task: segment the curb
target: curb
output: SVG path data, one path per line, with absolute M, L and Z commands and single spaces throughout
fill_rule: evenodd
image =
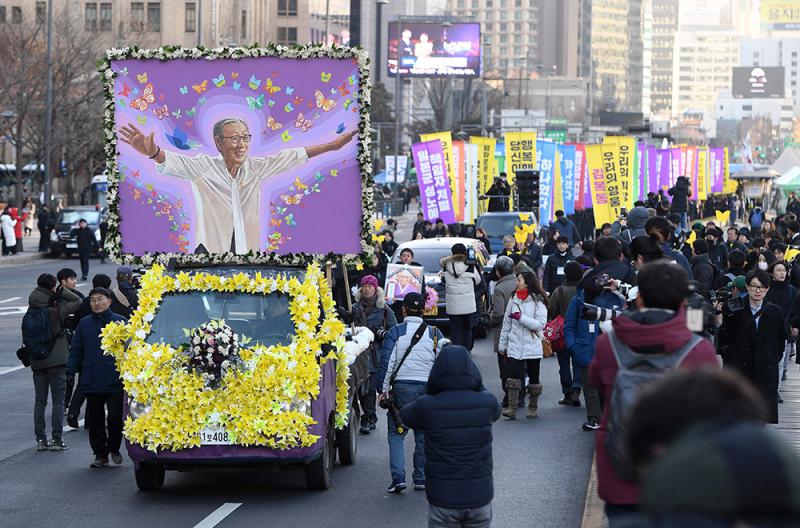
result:
M 0 268 L 7 267 L 16 267 L 44 260 L 47 253 L 41 252 L 36 252 L 32 253 L 25 253 L 15 256 L 0 257 Z
M 605 515 L 603 501 L 598 497 L 597 491 L 596 454 L 592 460 L 592 467 L 586 495 L 583 518 L 581 528 L 606 528 L 608 525 Z

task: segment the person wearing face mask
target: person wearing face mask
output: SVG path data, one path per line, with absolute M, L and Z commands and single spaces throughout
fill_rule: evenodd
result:
M 767 271 L 772 263 L 776 262 L 776 257 L 772 252 L 763 249 L 756 252 L 753 262 L 755 264 L 747 269 L 749 270 L 757 269 L 763 271 Z
M 728 252 L 725 246 L 721 241 L 722 237 L 722 231 L 715 227 L 710 227 L 706 229 L 706 240 L 709 246 L 708 255 L 712 263 L 718 270 L 723 271 L 728 267 Z
M 716 309 L 722 311 L 717 316 L 717 323 L 720 327 L 718 334 L 718 346 L 722 354 L 724 366 L 739 372 L 757 388 L 767 403 L 770 423 L 778 423 L 778 366 L 783 357 L 787 332 L 783 313 L 779 307 L 765 300 L 772 282 L 770 275 L 764 270 L 759 269 L 748 272 L 745 278 L 747 297 L 741 305 L 731 306 L 731 303 L 718 303 Z

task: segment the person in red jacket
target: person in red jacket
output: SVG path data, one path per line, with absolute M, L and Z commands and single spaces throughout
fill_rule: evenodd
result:
M 693 334 L 687 327 L 685 306 L 689 287 L 687 273 L 677 264 L 662 259 L 643 265 L 638 272 L 638 296 L 636 302 L 636 309 L 613 320 L 613 330 L 620 341 L 634 352 L 640 354 L 671 354 L 677 352 L 691 339 Z M 606 404 L 596 436 L 596 453 L 598 484 L 598 494 L 605 502 L 606 514 L 610 521 L 622 515 L 635 512 L 640 501 L 640 487 L 637 483 L 620 478 L 615 471 L 605 445 L 608 428 L 610 407 Z M 608 334 L 598 337 L 595 355 L 589 370 L 590 381 L 601 393 L 605 402 L 610 402 L 612 389 L 618 370 L 618 364 L 610 345 Z M 706 340 L 701 340 L 686 356 L 679 365 L 679 369 L 692 369 L 706 367 L 720 368 L 713 344 Z
M 15 235 L 17 243 L 17 252 L 22 252 L 23 250 L 22 240 L 23 226 L 23 222 L 27 217 L 29 213 L 25 212 L 20 216 L 19 213 L 18 208 L 15 207 L 10 209 L 11 218 L 18 221 L 14 227 Z

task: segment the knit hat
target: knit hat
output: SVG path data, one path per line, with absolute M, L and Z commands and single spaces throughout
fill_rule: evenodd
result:
M 522 260 L 514 266 L 514 273 L 517 275 L 524 273 L 534 273 L 534 270 L 523 261 Z
M 370 285 L 377 289 L 378 287 L 378 282 L 377 278 L 373 275 L 366 275 L 360 279 L 360 286 Z

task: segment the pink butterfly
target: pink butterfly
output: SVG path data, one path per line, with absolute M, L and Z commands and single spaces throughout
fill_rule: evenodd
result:
M 160 108 L 155 108 L 154 107 L 153 112 L 156 117 L 161 120 L 162 119 L 169 114 L 168 108 L 167 105 L 164 105 Z
M 296 120 L 294 125 L 295 127 L 301 129 L 301 132 L 306 133 L 312 126 L 314 121 L 304 119 L 303 113 L 299 113 Z

